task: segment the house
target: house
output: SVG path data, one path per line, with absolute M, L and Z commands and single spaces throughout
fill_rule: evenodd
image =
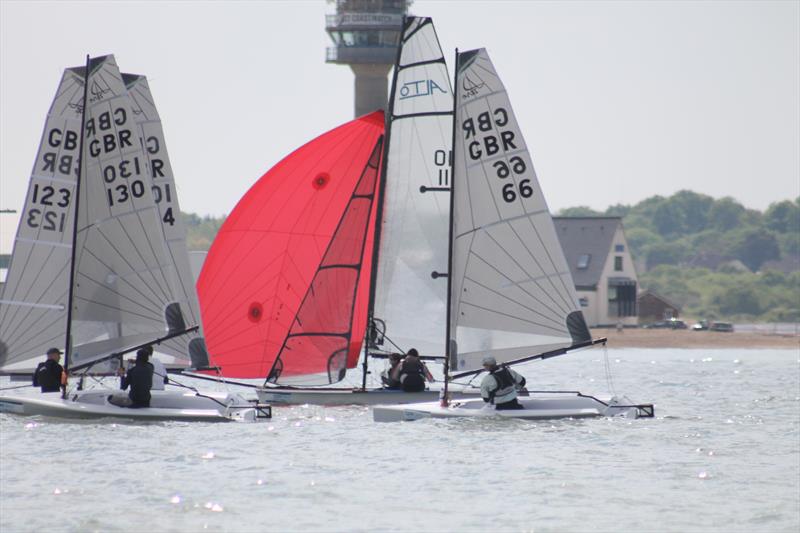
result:
M 680 313 L 680 307 L 675 303 L 660 295 L 654 291 L 648 289 L 640 292 L 638 298 L 639 317 L 642 323 L 649 323 L 678 318 Z
M 638 280 L 635 267 L 623 229 L 621 217 L 553 217 L 554 225 L 575 282 L 580 305 L 589 326 L 637 325 L 637 294 Z

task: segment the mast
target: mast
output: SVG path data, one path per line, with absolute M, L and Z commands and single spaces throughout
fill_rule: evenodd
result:
M 457 121 L 457 107 L 459 56 L 457 47 L 455 53 L 453 88 L 453 106 L 452 139 L 450 159 L 450 201 L 449 224 L 448 251 L 447 284 L 446 327 L 445 359 L 444 366 L 444 386 L 441 404 L 444 408 L 449 404 L 448 397 L 449 369 L 452 352 L 451 337 L 452 280 L 453 266 L 453 242 L 454 220 L 454 190 L 456 179 L 454 172 L 455 144 Z
M 366 390 L 366 384 L 368 371 L 369 341 L 372 326 L 376 292 L 381 232 L 386 180 L 387 166 L 391 136 L 391 127 L 394 115 L 394 105 L 398 68 L 402 52 L 404 35 L 407 23 L 407 16 L 403 15 L 400 37 L 396 53 L 388 108 L 385 118 L 385 135 L 383 147 L 383 155 L 379 180 L 379 186 L 376 213 L 375 229 L 373 241 L 373 253 L 370 280 L 370 291 L 365 332 L 364 353 L 364 359 L 362 365 L 362 390 Z
M 75 196 L 73 212 L 73 227 L 67 307 L 65 349 L 64 372 L 68 374 L 69 366 L 69 359 L 72 351 L 71 334 L 75 269 L 76 249 L 78 226 L 78 213 L 80 194 L 81 179 L 84 167 L 84 145 L 86 121 L 86 115 L 88 103 L 88 85 L 90 69 L 90 57 L 87 53 L 86 60 L 86 64 L 84 76 L 84 85 L 83 102 L 79 148 L 78 172 L 76 178 Z M 66 386 L 63 386 L 61 395 L 66 396 Z

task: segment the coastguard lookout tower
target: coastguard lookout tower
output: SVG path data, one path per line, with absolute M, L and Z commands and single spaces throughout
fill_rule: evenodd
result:
M 334 42 L 334 46 L 326 48 L 326 63 L 349 65 L 355 74 L 355 116 L 360 116 L 376 110 L 386 108 L 388 87 L 388 74 L 394 63 L 402 25 L 402 20 L 412 0 L 335 0 L 336 14 L 326 15 L 326 30 Z

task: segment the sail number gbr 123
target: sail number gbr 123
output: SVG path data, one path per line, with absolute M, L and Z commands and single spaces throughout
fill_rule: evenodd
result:
M 509 123 L 509 115 L 505 108 L 499 107 L 493 110 L 481 112 L 476 118 L 470 117 L 463 121 L 462 128 L 469 158 L 473 161 L 479 161 L 504 153 L 519 149 L 515 143 L 515 132 L 507 129 L 503 130 Z M 506 203 L 513 203 L 519 197 L 530 198 L 534 192 L 529 179 L 522 179 L 517 183 L 516 179 L 506 180 L 513 176 L 523 176 L 528 167 L 525 162 L 518 154 L 506 159 L 499 159 L 490 164 L 501 183 L 501 196 Z

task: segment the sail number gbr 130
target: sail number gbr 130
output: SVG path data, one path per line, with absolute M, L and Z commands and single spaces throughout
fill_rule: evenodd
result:
M 518 149 L 515 140 L 515 132 L 507 129 L 503 130 L 509 123 L 509 114 L 502 106 L 492 110 L 483 112 L 475 117 L 467 118 L 462 125 L 462 130 L 469 158 L 476 162 Z M 503 158 L 490 163 L 494 173 L 501 182 L 501 196 L 506 203 L 513 203 L 518 197 L 526 198 L 532 197 L 534 191 L 530 184 L 530 179 L 522 179 L 517 182 L 512 176 L 523 176 L 528 167 L 525 162 L 518 154 L 507 159 Z

